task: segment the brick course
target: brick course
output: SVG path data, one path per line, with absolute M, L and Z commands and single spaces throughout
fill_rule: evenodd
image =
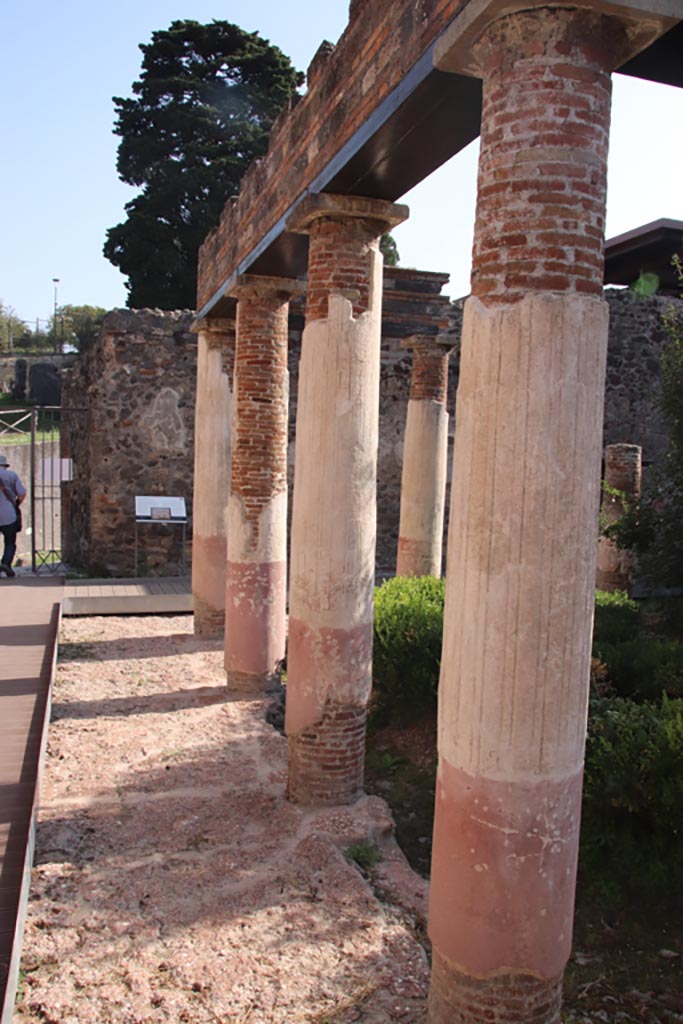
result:
M 429 1024 L 555 1024 L 559 1019 L 562 990 L 562 977 L 548 980 L 523 973 L 505 973 L 490 978 L 480 979 L 457 971 L 434 950 L 429 1005 Z
M 517 301 L 530 291 L 574 292 L 601 295 L 604 252 L 605 189 L 611 90 L 610 72 L 623 30 L 617 21 L 585 12 L 554 10 L 550 19 L 544 9 L 501 18 L 489 26 L 478 46 L 478 58 L 484 78 L 481 146 L 471 292 L 485 303 Z
M 288 323 L 288 295 L 271 292 L 240 298 L 237 307 L 237 338 L 233 424 L 231 492 L 240 495 L 248 519 L 253 525 L 256 539 L 259 518 L 265 506 L 270 503 L 274 495 L 287 489 L 287 438 L 288 402 L 287 357 Z
M 449 351 L 442 346 L 427 342 L 416 342 L 411 345 L 413 352 L 413 363 L 410 393 L 410 400 L 429 400 L 445 404 L 447 396 L 449 361 Z

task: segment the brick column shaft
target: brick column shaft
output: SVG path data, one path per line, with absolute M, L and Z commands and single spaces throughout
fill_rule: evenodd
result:
M 396 573 L 403 576 L 441 575 L 444 510 L 447 472 L 448 416 L 446 408 L 449 350 L 439 338 L 416 336 L 403 341 L 402 346 L 413 348 L 413 365 L 404 441 L 399 534 Z
M 225 522 L 230 470 L 230 432 L 233 364 L 234 360 L 234 322 L 230 320 L 208 319 L 197 322 L 198 338 L 197 389 L 196 396 L 192 565 L 192 587 L 194 602 L 194 630 L 198 636 L 222 637 L 224 630 L 225 610 L 226 537 Z
M 229 689 L 258 692 L 279 678 L 279 669 L 285 653 L 286 625 L 286 555 L 288 388 L 287 352 L 289 295 L 304 288 L 299 283 L 247 275 L 239 280 L 232 292 L 238 299 L 237 311 L 231 479 L 228 506 L 228 547 L 226 592 L 225 665 Z
M 429 1024 L 558 1024 L 562 977 L 571 943 L 590 656 L 604 377 L 608 314 L 601 295 L 606 166 L 610 104 L 610 75 L 626 36 L 619 22 L 582 9 L 539 7 L 507 15 L 484 26 L 474 52 L 485 83 L 471 297 L 465 307 L 455 443 L 439 717 L 439 758 L 429 923 L 434 952 Z
M 624 503 L 620 495 L 613 492 L 619 491 L 629 500 L 635 501 L 640 497 L 642 468 L 642 447 L 623 443 L 606 446 L 604 477 L 606 487 L 602 494 L 601 513 L 605 525 L 610 525 L 620 519 L 624 512 Z M 596 585 L 599 589 L 609 591 L 628 591 L 631 581 L 632 557 L 630 552 L 619 548 L 613 540 L 601 535 L 598 544 L 596 579 Z
M 382 264 L 378 241 L 383 230 L 405 218 L 405 208 L 373 200 L 325 195 L 310 197 L 295 214 L 292 229 L 310 232 L 306 325 L 303 334 L 300 370 L 292 528 L 286 728 L 289 742 L 288 797 L 302 803 L 349 803 L 360 795 L 363 781 L 366 712 L 371 682 L 379 390 Z

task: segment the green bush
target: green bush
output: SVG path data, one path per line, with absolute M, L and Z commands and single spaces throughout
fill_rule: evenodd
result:
M 434 707 L 437 698 L 441 652 L 445 582 L 437 577 L 397 577 L 386 581 L 375 591 L 373 662 L 373 714 L 375 720 L 404 719 L 416 713 L 424 712 Z
M 624 698 L 607 698 L 591 702 L 585 763 L 581 849 L 581 877 L 612 899 L 627 898 L 635 892 L 662 895 L 683 881 L 683 860 L 680 855 L 683 824 L 683 700 L 668 700 L 665 695 L 661 701 L 638 704 Z
M 664 693 L 673 698 L 683 698 L 683 644 L 665 638 L 641 635 L 622 643 L 600 645 L 599 657 L 606 667 L 608 679 L 618 696 L 640 699 L 658 699 Z
M 595 657 L 601 657 L 602 644 L 616 644 L 632 639 L 639 630 L 641 625 L 641 613 L 640 606 L 623 592 L 616 592 L 612 593 L 598 590 L 595 597 L 595 612 L 593 638 L 593 652 Z

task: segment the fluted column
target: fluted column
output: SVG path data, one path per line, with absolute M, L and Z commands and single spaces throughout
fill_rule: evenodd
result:
M 396 574 L 406 576 L 441 575 L 448 446 L 448 414 L 446 410 L 449 356 L 453 341 L 445 336 L 416 335 L 404 340 L 401 347 L 413 349 L 413 363 L 404 442 L 399 535 Z
M 321 195 L 305 198 L 287 228 L 306 232 L 310 235 L 306 317 L 300 367 L 292 529 L 286 728 L 289 745 L 288 796 L 299 803 L 349 803 L 362 791 L 367 703 L 371 685 L 373 597 L 375 566 L 376 506 L 382 271 L 380 234 L 407 217 L 407 208 L 364 198 Z
M 215 637 L 223 636 L 225 615 L 226 535 L 225 523 L 230 469 L 230 431 L 235 332 L 234 320 L 206 318 L 196 321 L 193 326 L 198 335 L 197 378 L 195 426 L 192 569 L 192 588 L 194 603 L 194 630 L 197 635 Z
M 603 12 L 601 2 L 555 6 L 530 0 L 510 0 L 504 16 L 497 0 L 469 3 L 437 50 L 437 67 L 480 74 L 484 83 L 471 297 L 465 306 L 457 409 L 438 732 L 439 756 L 429 919 L 433 961 L 429 1024 L 485 1024 L 490 1021 L 559 1024 L 563 972 L 571 947 L 590 660 L 608 309 L 602 295 L 605 194 L 612 69 L 632 53 L 639 27 Z
M 288 384 L 287 355 L 289 298 L 305 289 L 301 281 L 248 275 L 240 277 L 230 293 L 237 298 L 236 344 L 230 488 L 228 503 L 228 547 L 226 588 L 225 665 L 229 691 L 260 692 L 279 679 L 280 666 L 285 654 L 286 628 L 286 576 Z

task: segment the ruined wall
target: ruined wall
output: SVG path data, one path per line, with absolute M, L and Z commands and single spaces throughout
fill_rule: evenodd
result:
M 452 19 L 465 0 L 394 0 L 390 3 L 371 3 L 366 0 L 351 0 L 348 25 L 337 44 L 322 43 L 308 70 L 308 91 L 303 98 L 296 97 L 273 123 L 268 151 L 262 160 L 254 161 L 242 179 L 239 196 L 225 207 L 218 227 L 207 238 L 200 252 L 198 310 L 208 301 L 239 264 L 263 238 L 376 109 Z
M 63 355 L 42 352 L 35 354 L 7 355 L 0 357 L 0 393 L 11 396 L 20 401 L 27 399 L 37 404 L 50 405 L 60 405 L 60 377 L 63 368 L 73 365 L 77 358 L 76 354 L 68 353 Z
M 666 425 L 658 405 L 661 388 L 659 357 L 669 338 L 662 324 L 662 315 L 673 306 L 683 312 L 683 300 L 667 297 L 638 298 L 625 289 L 609 289 L 605 292 L 610 308 L 610 327 L 608 349 L 604 428 L 604 445 L 621 443 L 636 444 L 642 446 L 644 465 L 660 464 L 666 448 L 668 435 Z M 647 486 L 648 471 L 646 467 L 643 477 L 644 486 Z
M 195 336 L 188 333 L 192 313 L 114 311 L 106 319 L 100 341 L 66 375 L 64 404 L 86 408 L 87 428 L 77 435 L 74 453 L 75 481 L 65 486 L 68 561 L 125 575 L 133 570 L 133 500 L 135 493 L 184 494 L 191 512 L 196 354 Z M 397 549 L 404 434 L 413 354 L 400 348 L 401 337 L 447 329 L 459 336 L 463 303 L 452 304 L 440 293 L 448 276 L 400 268 L 386 268 L 383 309 L 378 470 L 378 569 L 381 574 L 393 572 Z M 611 314 L 607 380 L 604 444 L 631 443 L 642 445 L 645 464 L 660 462 L 666 446 L 666 429 L 657 406 L 660 382 L 658 357 L 667 337 L 661 323 L 662 314 L 675 300 L 659 298 L 637 299 L 627 291 L 614 289 L 606 292 Z M 168 573 L 179 571 L 179 529 L 140 526 L 141 571 Z M 289 326 L 290 414 L 289 433 L 289 475 L 290 497 L 293 474 L 299 360 L 304 304 L 301 300 L 291 303 Z M 458 348 L 451 354 L 447 406 L 450 415 L 448 472 L 450 484 L 458 370 Z M 446 531 L 449 505 L 447 493 Z
M 106 315 L 98 342 L 81 357 L 75 367 L 64 374 L 64 404 L 84 408 L 82 433 L 71 440 L 75 479 L 65 486 L 65 560 L 72 564 L 121 576 L 132 574 L 134 562 L 134 498 L 136 494 L 176 495 L 185 497 L 189 513 L 192 501 L 193 431 L 196 372 L 196 337 L 188 331 L 194 315 L 190 311 L 116 310 Z M 181 569 L 181 530 L 179 526 L 139 525 L 140 574 L 176 575 Z

